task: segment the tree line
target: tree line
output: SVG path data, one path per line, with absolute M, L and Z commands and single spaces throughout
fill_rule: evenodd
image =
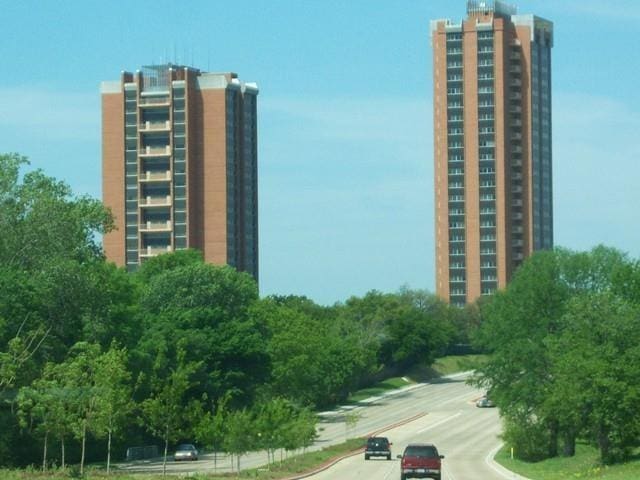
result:
M 490 353 L 489 361 L 478 369 L 474 383 L 490 390 L 504 420 L 504 437 L 519 458 L 535 461 L 560 455 L 574 456 L 577 441 L 589 442 L 599 450 L 602 463 L 607 464 L 628 460 L 640 445 L 640 322 L 640 263 L 615 249 L 599 246 L 588 252 L 575 252 L 564 249 L 536 253 L 520 268 L 507 288 L 480 302 L 481 324 L 475 335 L 476 346 Z
M 121 458 L 126 447 L 161 442 L 165 456 L 175 442 L 194 440 L 214 450 L 235 454 L 238 462 L 247 449 L 265 449 L 273 462 L 275 450 L 304 448 L 314 440 L 316 419 L 312 411 L 344 400 L 352 391 L 388 374 L 403 371 L 415 364 L 429 364 L 452 345 L 466 343 L 479 318 L 475 310 L 453 309 L 430 293 L 403 288 L 394 293 L 371 292 L 331 306 L 322 306 L 301 295 L 260 297 L 254 279 L 229 267 L 205 264 L 199 251 L 185 250 L 147 260 L 136 273 L 130 274 L 105 260 L 98 238 L 113 228 L 112 215 L 97 199 L 75 195 L 67 185 L 38 171 L 26 171 L 28 160 L 16 154 L 0 155 L 0 466 L 64 464 L 106 459 Z

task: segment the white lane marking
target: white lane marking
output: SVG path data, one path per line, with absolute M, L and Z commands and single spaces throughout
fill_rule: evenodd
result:
M 485 462 L 489 467 L 503 478 L 511 480 L 529 480 L 523 477 L 509 470 L 497 463 L 493 459 L 494 457 L 504 444 L 500 443 L 492 450 L 488 454 L 485 458 Z
M 391 478 L 392 475 L 397 475 L 395 466 L 400 464 L 396 462 L 394 462 L 394 463 L 387 471 L 385 475 L 383 480 L 387 480 Z
M 462 415 L 462 412 L 459 412 L 455 414 L 445 418 L 434 424 L 429 426 L 422 429 L 417 432 L 419 434 L 429 430 L 449 421 L 453 419 Z

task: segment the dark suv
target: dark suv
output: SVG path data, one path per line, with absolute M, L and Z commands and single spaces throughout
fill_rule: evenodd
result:
M 367 444 L 365 448 L 364 457 L 366 461 L 373 456 L 385 456 L 387 460 L 391 460 L 391 452 L 390 448 L 391 444 L 387 437 L 371 437 L 367 439 Z
M 441 480 L 441 460 L 445 456 L 439 454 L 435 446 L 431 444 L 419 443 L 413 443 L 406 446 L 402 455 L 397 455 L 401 460 L 401 480 L 409 478 L 428 478 L 437 480 Z

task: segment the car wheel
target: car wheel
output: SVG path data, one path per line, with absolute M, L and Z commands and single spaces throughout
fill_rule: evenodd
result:
M 369 455 L 365 455 L 365 460 L 369 460 L 370 456 L 369 458 Z
M 387 455 L 387 460 L 391 460 L 391 455 L 389 455 L 391 454 Z
M 400 479 L 401 480 L 406 480 L 407 477 L 405 476 L 407 475 L 401 474 Z

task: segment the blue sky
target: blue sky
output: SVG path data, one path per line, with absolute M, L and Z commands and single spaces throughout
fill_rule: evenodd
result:
M 120 70 L 135 70 L 142 65 L 167 61 L 190 64 L 207 71 L 236 71 L 243 81 L 256 81 L 260 87 L 259 106 L 260 274 L 261 294 L 301 294 L 328 305 L 374 289 L 391 292 L 404 285 L 434 291 L 434 257 L 432 165 L 432 81 L 429 20 L 439 18 L 461 19 L 466 11 L 464 0 L 338 0 L 148 1 L 0 1 L 4 20 L 0 56 L 0 152 L 16 151 L 29 156 L 33 166 L 69 183 L 76 192 L 101 197 L 99 81 L 119 79 Z M 638 35 L 640 31 L 640 3 L 635 0 L 524 0 L 516 2 L 520 13 L 534 13 L 555 22 L 555 46 L 553 50 L 553 127 L 555 244 L 582 251 L 602 242 L 640 258 L 640 188 L 640 115 Z

